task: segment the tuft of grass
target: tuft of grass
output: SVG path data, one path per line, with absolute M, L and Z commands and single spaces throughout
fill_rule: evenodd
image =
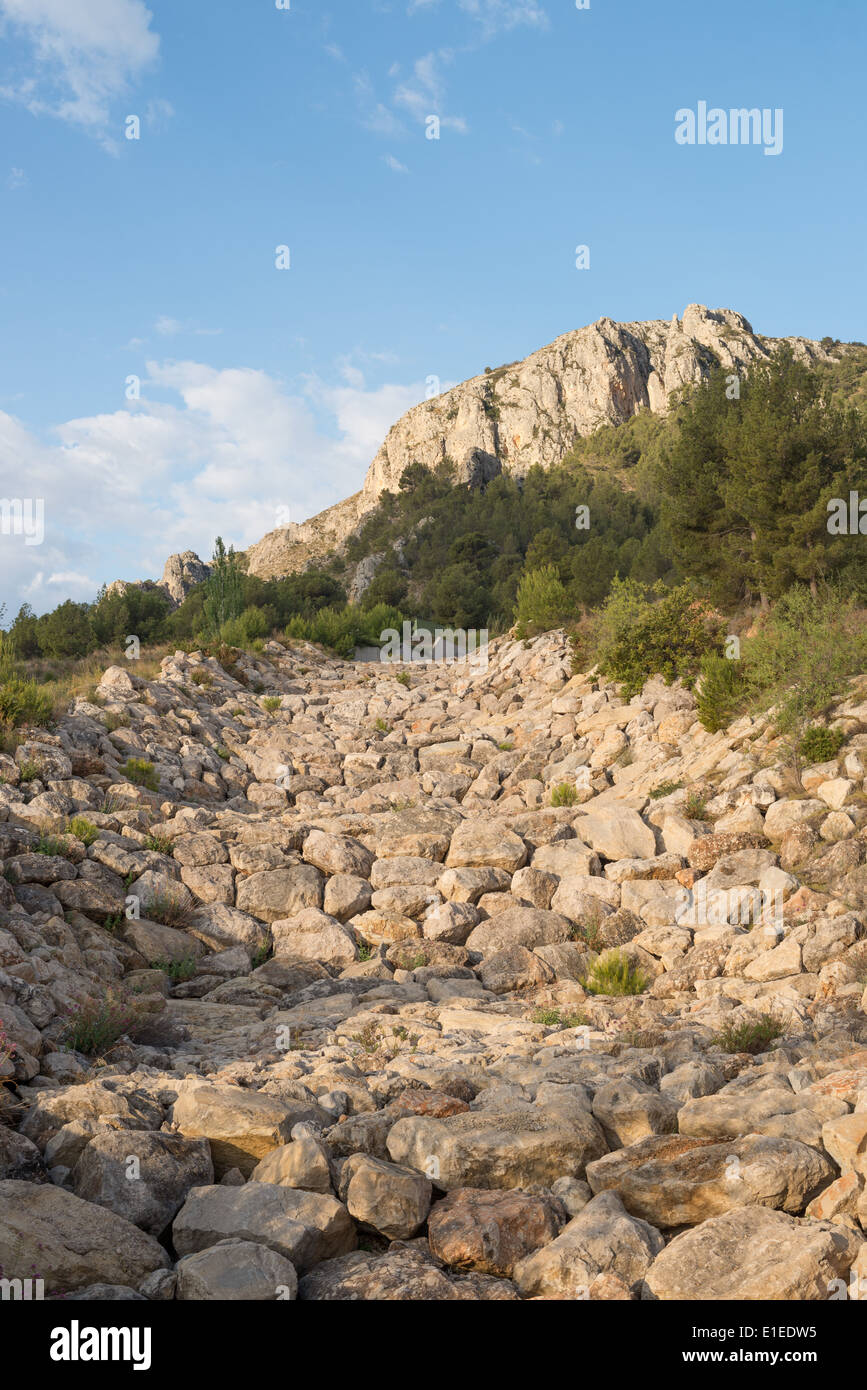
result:
M 559 1008 L 548 1008 L 540 1007 L 535 1010 L 531 1016 L 531 1021 L 546 1026 L 566 1029 L 590 1025 L 590 1020 L 581 1013 L 563 1015 Z
M 684 806 L 684 815 L 686 819 L 701 821 L 707 821 L 708 817 L 706 812 L 707 798 L 703 793 L 694 791 L 687 794 Z
M 571 806 L 577 803 L 578 799 L 578 792 L 576 787 L 571 784 L 566 782 L 562 782 L 553 788 L 551 795 L 551 807 L 558 807 Z
M 129 727 L 131 723 L 130 717 L 126 714 L 119 714 L 111 712 L 106 712 L 102 717 L 101 721 L 109 734 L 121 728 Z
M 513 751 L 515 745 L 510 741 L 507 740 L 499 742 L 497 746 L 500 751 Z
M 359 961 L 365 962 L 371 960 L 374 955 L 374 951 L 372 947 L 363 943 L 359 947 Z
M 220 759 L 227 762 L 231 756 L 230 752 L 224 745 L 217 745 L 214 749 L 215 752 Z
M 74 836 L 88 847 L 99 838 L 100 830 L 83 816 L 77 816 L 70 819 L 67 826 L 68 833 Z
M 152 830 L 146 837 L 146 846 L 148 850 L 168 856 L 171 856 L 173 847 L 173 840 L 167 835 L 162 833 L 158 830 Z
M 192 670 L 190 678 L 193 684 L 202 687 L 209 687 L 213 685 L 214 679 L 212 672 L 203 666 Z
M 179 960 L 160 959 L 150 962 L 151 968 L 162 970 L 175 984 L 184 983 L 193 978 L 197 969 L 197 963 L 194 957 L 190 956 Z
M 55 835 L 42 831 L 32 848 L 32 852 L 46 856 L 72 859 L 74 851 L 68 840 L 62 836 Z
M 269 943 L 261 945 L 253 954 L 251 961 L 251 969 L 255 969 L 264 964 L 273 957 L 274 953 L 273 945 Z
M 623 953 L 615 950 L 601 957 L 594 962 L 586 978 L 581 980 L 582 987 L 589 993 L 594 995 L 631 996 L 643 993 L 649 983 L 648 977 Z
M 183 888 L 175 892 L 158 893 L 142 904 L 141 911 L 148 920 L 181 930 L 187 929 L 193 922 L 195 906 L 192 896 L 187 889 Z
M 28 725 L 43 726 L 49 722 L 53 714 L 54 702 L 52 694 L 32 679 L 25 679 L 13 673 L 0 683 L 0 723 L 12 728 Z
M 806 730 L 798 743 L 798 752 L 805 763 L 809 765 L 827 762 L 836 757 L 845 740 L 845 733 L 839 729 L 830 729 L 814 724 Z
M 667 781 L 660 784 L 649 792 L 650 799 L 660 799 L 668 796 L 681 789 L 683 785 L 682 781 Z
M 94 1057 L 104 1055 L 140 1019 L 140 1011 L 133 999 L 125 992 L 110 987 L 99 997 L 73 1006 L 65 1015 L 66 1021 L 60 1040 L 62 1047 Z
M 411 683 L 409 674 L 406 672 L 399 672 L 395 677 L 396 681 L 405 687 L 409 688 Z
M 27 783 L 39 779 L 43 771 L 41 763 L 36 760 L 28 759 L 19 764 L 19 783 Z
M 145 759 L 130 757 L 120 769 L 123 776 L 135 785 L 142 786 L 152 791 L 158 791 L 159 781 L 153 764 Z
M 382 733 L 389 733 L 391 730 L 391 726 L 381 717 L 376 719 L 374 726 L 375 730 Z
M 261 702 L 263 709 L 270 713 L 280 709 L 282 701 L 280 696 L 267 696 Z
M 773 1041 L 784 1035 L 785 1030 L 781 1023 L 770 1014 L 764 1013 L 752 1019 L 748 1019 L 738 1024 L 730 1023 L 725 1025 L 717 1036 L 712 1039 L 712 1045 L 727 1053 L 733 1054 L 744 1053 L 755 1055 L 768 1051 Z

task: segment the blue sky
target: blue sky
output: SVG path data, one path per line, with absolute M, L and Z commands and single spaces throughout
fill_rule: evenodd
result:
M 25 599 L 39 612 L 68 597 L 91 599 L 103 579 L 157 577 L 169 552 L 190 547 L 208 557 L 215 534 L 247 546 L 288 514 L 298 521 L 356 490 L 390 423 L 422 397 L 431 374 L 445 386 L 523 355 L 594 319 L 669 318 L 691 302 L 739 309 L 761 333 L 867 339 L 863 300 L 865 229 L 863 68 L 867 11 L 860 0 L 734 0 L 709 8 L 688 0 L 593 0 L 583 11 L 567 0 L 295 0 L 285 10 L 266 0 L 0 0 L 0 495 L 45 498 L 45 540 L 0 535 L 0 593 L 11 615 Z M 754 146 L 681 146 L 674 139 L 676 110 L 708 106 L 783 108 L 785 141 L 779 157 Z M 575 245 L 590 246 L 590 270 L 575 269 Z M 279 245 L 290 247 L 291 269 L 274 266 Z M 440 117 L 440 140 L 426 139 L 426 119 Z M 140 139 L 125 138 L 128 116 L 139 117 Z

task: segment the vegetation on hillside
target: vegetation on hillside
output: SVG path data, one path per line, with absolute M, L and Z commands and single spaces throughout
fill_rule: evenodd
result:
M 684 392 L 666 418 L 645 411 L 620 427 L 606 426 L 574 444 L 555 468 L 534 468 L 521 480 L 504 474 L 475 489 L 458 483 L 448 458 L 434 473 L 416 463 L 405 470 L 397 492 L 386 491 L 341 554 L 329 556 L 318 569 L 270 581 L 246 574 L 245 562 L 217 538 L 210 575 L 173 613 L 164 594 L 155 588 L 100 593 L 93 604 L 68 601 L 41 617 L 22 605 L 0 647 L 0 724 L 45 723 L 51 702 L 43 687 L 63 665 L 124 644 L 131 634 L 144 646 L 260 649 L 269 636 L 312 640 L 344 655 L 410 616 L 443 626 L 517 632 L 527 637 L 560 625 L 573 632 L 578 664 L 593 665 L 632 693 L 653 673 L 697 683 L 701 717 L 712 731 L 772 693 L 781 725 L 795 741 L 822 709 L 823 693 L 863 662 L 863 622 L 858 604 L 867 599 L 867 534 L 828 529 L 829 503 L 867 489 L 867 347 L 849 346 L 834 365 L 812 370 L 786 350 L 737 379 L 719 367 L 701 387 Z M 372 554 L 381 557 L 372 582 L 358 605 L 347 602 L 348 567 Z M 726 635 L 747 630 L 758 615 L 758 628 L 734 661 Z

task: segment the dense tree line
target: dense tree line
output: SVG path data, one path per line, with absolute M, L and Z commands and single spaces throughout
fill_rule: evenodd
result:
M 829 505 L 862 489 L 867 531 L 867 432 L 864 413 L 867 350 L 856 346 L 831 367 L 812 370 L 786 350 L 737 379 L 718 368 L 702 386 L 685 393 L 666 418 L 645 411 L 620 427 L 607 426 L 574 444 L 559 465 L 547 470 L 535 467 L 521 480 L 503 474 L 479 488 L 458 484 L 449 460 L 433 472 L 416 463 L 406 470 L 396 492 L 386 491 L 342 555 L 332 555 L 316 570 L 268 581 L 246 574 L 241 560 L 218 538 L 209 579 L 172 612 L 163 593 L 154 588 L 99 594 L 94 604 L 68 602 L 38 618 L 25 604 L 10 627 L 10 637 L 17 657 L 77 657 L 135 634 L 144 643 L 218 641 L 242 646 L 288 628 L 294 636 L 336 634 L 343 649 L 380 614 L 399 612 L 450 627 L 506 629 L 517 615 L 529 627 L 576 620 L 604 603 L 615 581 L 651 588 L 660 581 L 669 590 L 688 581 L 696 594 L 727 610 L 759 602 L 765 607 L 800 582 L 812 588 L 833 581 L 858 598 L 867 597 L 867 535 L 828 528 Z M 374 553 L 383 557 L 358 609 L 347 605 L 346 586 L 352 564 Z

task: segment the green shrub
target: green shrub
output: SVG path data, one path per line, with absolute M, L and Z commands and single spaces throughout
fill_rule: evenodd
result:
M 220 631 L 220 637 L 226 645 L 243 649 L 252 647 L 253 643 L 267 636 L 273 623 L 269 623 L 269 610 L 250 606 L 246 608 L 239 616 L 224 623 Z
M 149 832 L 146 838 L 146 847 L 150 850 L 157 853 L 168 856 L 172 856 L 173 845 L 173 841 L 171 837 L 157 830 Z
M 69 822 L 67 828 L 69 833 L 77 838 L 88 847 L 99 838 L 100 830 L 83 816 L 75 816 Z
M 175 891 L 160 893 L 154 895 L 141 905 L 141 913 L 149 920 L 184 931 L 195 922 L 195 902 L 186 887 Z
M 71 858 L 71 847 L 66 840 L 52 835 L 42 833 L 33 846 L 33 852 L 39 854 L 51 857 Z
M 560 579 L 556 568 L 552 565 L 544 565 L 524 573 L 518 585 L 515 612 L 515 618 L 519 637 L 540 633 L 561 626 L 569 615 L 569 603 L 566 590 Z
M 42 775 L 42 765 L 38 760 L 32 759 L 25 759 L 19 766 L 19 779 L 20 783 L 27 783 L 39 779 Z
M 810 723 L 825 712 L 834 699 L 843 693 L 850 677 L 867 671 L 867 621 L 853 600 L 830 586 L 820 586 L 815 595 L 805 586 L 798 586 L 786 592 L 763 622 L 758 633 L 745 644 L 743 653 L 752 706 L 759 712 L 773 706 L 776 732 L 786 739 L 792 759 L 797 765 L 800 741 Z
M 197 969 L 197 962 L 194 957 L 190 956 L 179 960 L 160 959 L 151 962 L 151 968 L 161 970 L 176 984 L 185 983 L 195 976 Z
M 49 722 L 53 709 L 53 700 L 50 693 L 38 685 L 35 680 L 12 675 L 0 684 L 0 722 L 12 727 L 27 725 L 43 726 Z
M 113 732 L 122 727 L 129 727 L 131 722 L 129 716 L 125 714 L 118 714 L 110 712 L 106 712 L 102 717 L 101 721 L 106 729 L 109 733 Z
M 694 791 L 688 794 L 685 800 L 683 811 L 684 816 L 689 820 L 704 821 L 708 819 L 706 811 L 707 798 L 702 792 Z
M 624 684 L 624 698 L 631 699 L 652 676 L 661 676 L 668 685 L 679 678 L 691 683 L 705 657 L 721 649 L 722 621 L 703 601 L 696 599 L 687 583 L 667 591 L 660 581 L 651 588 L 634 580 L 615 578 L 596 626 L 596 660 L 601 673 Z
M 97 999 L 88 1000 L 71 1008 L 65 1015 L 65 1025 L 60 1037 L 61 1047 L 95 1057 L 104 1055 L 140 1018 L 140 1012 L 133 1000 L 123 991 L 110 987 Z
M 683 787 L 683 782 L 667 781 L 660 784 L 649 792 L 650 799 L 658 799 L 669 796 Z
M 755 1055 L 768 1051 L 771 1043 L 778 1038 L 784 1035 L 785 1030 L 781 1023 L 770 1014 L 766 1013 L 737 1024 L 733 1023 L 726 1024 L 712 1041 L 712 1045 L 727 1053 L 747 1053 Z
M 191 680 L 194 685 L 205 687 L 209 687 L 213 685 L 214 678 L 212 672 L 208 669 L 204 667 L 197 667 L 191 673 Z
M 697 713 L 704 728 L 713 734 L 727 727 L 734 719 L 747 694 L 747 688 L 740 662 L 712 653 L 702 661 L 700 689 L 697 698 Z
M 650 979 L 621 951 L 612 951 L 598 958 L 592 965 L 587 977 L 581 980 L 582 987 L 590 994 L 621 996 L 641 994 L 647 987 Z
M 375 719 L 374 727 L 377 732 L 386 734 L 391 731 L 391 727 L 382 717 Z
M 582 1014 L 563 1014 L 559 1008 L 548 1008 L 540 1007 L 534 1011 L 531 1017 L 531 1021 L 546 1026 L 564 1029 L 589 1026 L 590 1020 Z
M 279 696 L 269 696 L 262 699 L 262 707 L 269 713 L 274 712 L 280 708 L 282 703 L 282 698 Z
M 409 673 L 405 672 L 400 672 L 395 675 L 395 680 L 406 688 L 410 687 L 411 682 Z
M 146 760 L 130 756 L 120 770 L 123 776 L 129 781 L 136 785 L 142 786 L 152 791 L 157 791 L 159 787 L 159 781 L 153 764 Z
M 551 798 L 551 807 L 560 807 L 571 806 L 577 803 L 578 799 L 578 792 L 576 787 L 571 784 L 563 781 L 552 789 Z
M 798 750 L 805 763 L 810 764 L 824 763 L 835 758 L 845 740 L 845 733 L 839 729 L 830 729 L 822 726 L 814 725 L 807 729 L 800 739 Z

